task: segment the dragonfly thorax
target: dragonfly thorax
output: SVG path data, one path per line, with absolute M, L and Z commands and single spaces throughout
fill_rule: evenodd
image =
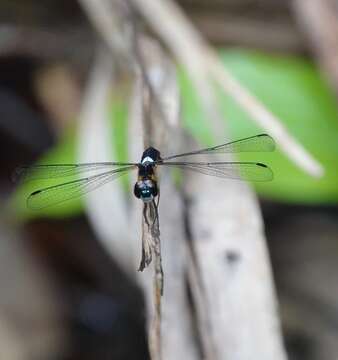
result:
M 142 156 L 141 161 L 138 165 L 138 180 L 135 185 L 134 189 L 134 193 L 136 197 L 140 199 L 146 203 L 152 201 L 158 194 L 158 190 L 155 171 L 157 161 L 161 160 L 160 152 L 154 148 L 150 147 L 143 152 Z
M 142 164 L 146 162 L 154 162 L 160 160 L 161 160 L 160 153 L 158 150 L 152 147 L 149 147 L 144 151 L 142 155 L 141 162 Z

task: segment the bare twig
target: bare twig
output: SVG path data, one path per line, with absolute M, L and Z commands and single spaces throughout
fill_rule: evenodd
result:
M 321 176 L 323 173 L 323 169 L 319 162 L 314 159 L 289 133 L 279 120 L 269 111 L 246 89 L 236 81 L 221 62 L 215 52 L 210 49 L 186 18 L 178 6 L 173 2 L 169 0 L 131 0 L 135 5 L 140 13 L 141 13 L 170 48 L 175 55 L 188 71 L 192 79 L 197 86 L 197 91 L 204 95 L 201 99 L 203 102 L 209 114 L 213 113 L 214 102 L 209 82 L 210 76 L 246 110 L 258 124 L 271 134 L 280 145 L 282 149 L 289 158 L 301 168 L 313 176 Z
M 130 38 L 132 29 L 131 28 L 131 23 L 125 20 L 128 16 L 128 8 L 124 2 L 119 0 L 78 0 L 92 22 L 98 32 L 102 37 L 109 48 L 116 57 L 116 61 L 126 67 L 133 65 L 133 59 L 130 58 L 131 51 L 130 47 L 132 43 Z
M 161 233 L 163 264 L 165 272 L 165 285 L 162 300 L 159 292 L 160 286 L 156 284 L 155 288 L 148 282 L 145 286 L 145 292 L 148 305 L 148 312 L 150 321 L 149 328 L 149 339 L 152 356 L 155 360 L 159 355 L 159 346 L 161 346 L 163 359 L 168 360 L 179 358 L 193 360 L 197 359 L 197 350 L 193 340 L 190 318 L 189 306 L 185 294 L 185 243 L 183 220 L 183 204 L 178 192 L 169 176 L 161 179 L 161 191 L 170 195 L 160 206 Z M 143 131 L 141 126 L 143 115 L 147 114 L 151 126 L 146 126 L 146 134 L 151 136 L 144 145 L 151 144 L 161 150 L 171 152 L 170 146 L 177 145 L 167 141 L 173 136 L 174 127 L 178 127 L 179 101 L 179 96 L 174 67 L 155 43 L 138 39 L 142 65 L 145 70 L 149 84 L 152 88 L 151 92 L 156 96 L 155 102 L 151 102 L 152 106 L 145 112 L 141 110 L 144 97 L 148 97 L 149 92 L 143 84 L 144 78 L 139 72 L 133 100 L 131 125 L 132 135 L 132 153 L 138 156 L 144 147 L 140 142 L 140 135 Z M 156 274 L 160 274 L 160 263 L 155 258 L 154 263 Z M 149 272 L 145 271 L 140 279 L 144 283 Z M 157 115 L 160 105 L 163 115 Z M 136 213 L 138 219 L 140 215 L 139 207 Z M 154 249 L 155 257 L 158 250 Z M 160 314 L 161 310 L 161 324 L 159 320 Z M 161 276 L 156 282 L 160 283 Z M 150 236 L 147 231 L 145 236 Z
M 143 234 L 150 237 L 151 248 L 154 253 L 154 288 L 153 292 L 155 309 L 154 307 L 154 315 L 151 321 L 149 336 L 149 348 L 153 360 L 158 360 L 162 359 L 162 341 L 161 333 L 162 311 L 162 300 L 164 281 L 164 276 L 162 266 L 161 241 L 160 235 L 158 214 L 156 205 L 153 201 L 148 207 L 149 211 L 149 219 L 151 222 L 150 226 L 144 226 L 144 218 L 143 221 L 143 232 L 146 228 L 147 234 Z M 147 208 L 147 204 L 143 205 Z
M 164 283 L 163 276 L 160 233 L 157 205 L 153 202 L 148 206 L 144 204 L 146 216 L 143 219 L 143 231 L 146 230 L 147 234 L 143 233 L 142 238 L 149 238 L 150 245 L 150 250 L 154 252 L 155 257 L 154 262 L 154 301 L 155 309 L 153 318 L 150 326 L 149 341 L 150 351 L 152 355 L 152 359 L 161 359 L 162 350 L 161 341 L 161 310 L 163 289 Z M 147 71 L 147 66 L 141 50 L 138 46 L 142 46 L 137 32 L 135 32 L 135 56 L 139 64 L 140 73 L 142 80 L 143 88 L 141 94 L 143 101 L 143 117 L 142 115 L 144 134 L 144 144 L 145 148 L 150 146 L 159 147 L 160 143 L 164 140 L 156 137 L 156 129 L 165 126 L 164 119 L 159 121 L 163 123 L 158 125 L 159 109 L 159 101 L 156 97 L 154 89 L 152 87 L 154 84 L 149 78 Z M 147 217 L 147 212 L 150 225 L 144 226 Z
M 153 292 L 154 298 L 154 312 L 150 323 L 149 340 L 149 347 L 152 359 L 157 360 L 162 359 L 161 330 L 161 312 L 163 288 L 164 284 L 162 264 L 161 243 L 157 205 L 153 202 L 149 204 L 143 204 L 144 207 L 142 225 L 142 256 L 140 268 L 142 270 L 142 264 L 149 265 L 152 258 L 152 252 L 154 255 L 154 288 Z M 159 108 L 159 104 L 154 92 L 151 81 L 148 77 L 147 68 L 140 46 L 140 38 L 138 32 L 135 32 L 134 49 L 134 55 L 139 66 L 142 87 L 140 94 L 142 101 L 142 119 L 144 148 L 151 146 L 158 147 L 159 139 L 155 136 L 158 125 Z
M 247 90 L 238 83 L 224 67 L 215 54 L 210 53 L 208 61 L 210 65 L 210 70 L 214 78 L 217 79 L 221 87 L 232 95 L 237 102 L 243 107 L 262 128 L 268 131 L 270 135 L 272 135 L 279 145 L 282 151 L 296 164 L 311 175 L 317 177 L 322 176 L 324 170 L 320 164 L 307 151 L 304 147 L 289 134 L 283 123 Z
M 97 54 L 97 58 L 94 63 L 92 72 L 89 78 L 82 107 L 82 112 L 80 117 L 79 138 L 78 158 L 79 162 L 84 162 L 112 160 L 112 140 L 108 122 L 107 109 L 108 94 L 111 88 L 113 81 L 113 68 L 114 64 L 109 50 L 104 47 L 100 47 Z M 118 183 L 110 183 L 92 193 L 87 194 L 86 198 L 87 206 L 87 212 L 92 225 L 106 249 L 114 258 L 125 272 L 132 276 L 134 273 L 134 257 L 136 252 L 131 251 L 133 247 L 129 240 L 133 238 L 124 230 L 128 228 L 128 221 L 124 197 L 121 189 Z
M 319 63 L 336 93 L 338 96 L 338 44 L 337 40 L 338 36 L 338 5 L 336 1 L 332 0 L 293 0 L 292 4 L 293 4 L 294 11 L 300 25 L 308 39 L 311 47 L 318 59 Z

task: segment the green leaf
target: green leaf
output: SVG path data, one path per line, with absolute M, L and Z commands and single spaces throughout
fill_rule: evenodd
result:
M 53 180 L 45 180 L 33 181 L 19 184 L 10 201 L 9 206 L 11 210 L 15 213 L 17 218 L 22 221 L 41 217 L 58 218 L 63 218 L 78 215 L 83 212 L 83 202 L 81 198 L 70 200 L 58 205 L 50 207 L 37 211 L 28 209 L 26 205 L 26 200 L 29 194 L 38 189 L 62 182 L 62 179 L 57 179 Z M 128 113 L 126 105 L 119 96 L 114 96 L 109 105 L 109 118 L 111 121 L 111 127 L 115 146 L 114 150 L 116 161 L 122 161 L 127 160 L 128 156 L 127 149 L 127 120 Z M 77 144 L 76 137 L 77 131 L 73 128 L 67 130 L 62 139 L 56 146 L 52 148 L 36 162 L 39 164 L 76 163 L 76 158 Z M 121 178 L 121 182 L 125 188 L 128 184 L 128 176 Z
M 325 168 L 325 176 L 320 179 L 313 178 L 299 169 L 284 155 L 280 151 L 270 154 L 240 154 L 239 160 L 252 160 L 266 163 L 273 169 L 275 177 L 274 182 L 254 184 L 259 194 L 270 199 L 284 202 L 313 204 L 318 203 L 337 203 L 338 197 L 338 173 L 337 169 L 338 149 L 338 111 L 335 97 L 313 64 L 305 59 L 293 57 L 283 57 L 250 51 L 224 51 L 220 55 L 225 66 L 243 86 L 247 87 L 261 102 L 281 120 L 291 133 Z M 204 115 L 195 92 L 186 74 L 181 70 L 180 76 L 183 104 L 183 115 L 186 127 L 201 141 L 207 144 L 212 143 L 208 121 Z M 231 139 L 237 139 L 266 131 L 257 126 L 247 113 L 242 109 L 228 96 L 219 90 L 219 100 L 225 123 L 231 134 Z
M 21 183 L 18 186 L 10 202 L 10 206 L 14 211 L 19 219 L 22 220 L 31 219 L 39 217 L 54 217 L 56 218 L 79 214 L 82 209 L 82 205 L 81 200 L 77 199 L 71 200 L 59 205 L 51 207 L 38 211 L 34 211 L 27 208 L 26 202 L 28 195 L 34 191 L 57 183 L 57 180 L 40 180 L 38 181 L 33 181 Z M 72 129 L 68 129 L 60 143 L 50 150 L 37 161 L 38 164 L 75 163 L 75 134 L 76 132 L 74 128 Z M 63 181 L 59 179 L 59 184 Z

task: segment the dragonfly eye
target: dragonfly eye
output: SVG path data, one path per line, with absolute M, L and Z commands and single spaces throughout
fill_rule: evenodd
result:
M 145 202 L 151 202 L 153 198 L 157 196 L 158 192 L 156 184 L 149 180 L 145 180 L 147 181 L 140 181 L 136 183 L 134 189 L 134 193 L 136 197 L 141 199 Z

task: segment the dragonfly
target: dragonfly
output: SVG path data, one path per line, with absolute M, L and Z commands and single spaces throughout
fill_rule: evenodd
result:
M 103 162 L 72 164 L 46 164 L 20 167 L 15 174 L 24 181 L 54 179 L 77 177 L 76 179 L 39 189 L 31 193 L 27 199 L 27 208 L 34 210 L 40 210 L 76 198 L 96 189 L 128 173 L 133 170 L 137 171 L 137 180 L 134 186 L 134 195 L 145 204 L 152 202 L 159 196 L 159 187 L 157 173 L 157 169 L 164 166 L 192 171 L 225 179 L 242 179 L 257 182 L 272 181 L 274 172 L 266 165 L 258 162 L 226 162 L 188 161 L 184 158 L 195 157 L 199 155 L 207 155 L 249 152 L 269 152 L 275 149 L 274 139 L 266 134 L 257 135 L 215 146 L 170 156 L 162 157 L 160 151 L 152 147 L 145 149 L 139 162 Z

